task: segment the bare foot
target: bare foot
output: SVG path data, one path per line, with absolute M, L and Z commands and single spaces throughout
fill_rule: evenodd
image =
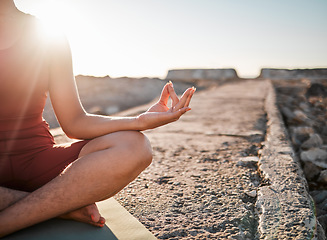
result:
M 99 227 L 103 227 L 105 223 L 105 219 L 101 216 L 97 207 L 95 203 L 92 204 L 76 210 L 63 215 L 59 216 L 59 218 L 66 219 L 71 219 L 77 221 L 83 222 Z

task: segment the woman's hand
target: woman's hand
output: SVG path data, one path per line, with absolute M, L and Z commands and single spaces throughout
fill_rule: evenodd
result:
M 146 112 L 142 114 L 137 117 L 138 125 L 140 129 L 138 130 L 145 130 L 154 128 L 173 122 L 177 120 L 185 113 L 190 110 L 189 104 L 194 93 L 196 89 L 193 87 L 189 88 L 185 91 L 180 99 L 179 99 L 174 90 L 173 85 L 170 81 L 164 87 L 161 94 L 160 98 L 157 103 L 151 106 Z M 169 96 L 172 100 L 171 108 L 167 106 L 169 98 Z

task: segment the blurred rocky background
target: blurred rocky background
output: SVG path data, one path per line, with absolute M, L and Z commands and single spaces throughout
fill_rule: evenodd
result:
M 183 69 L 179 70 L 172 70 L 168 72 L 166 79 L 152 78 L 130 78 L 126 77 L 116 78 L 112 78 L 109 76 L 99 77 L 78 75 L 76 78 L 76 82 L 81 101 L 86 111 L 89 113 L 105 115 L 111 115 L 136 106 L 148 103 L 159 97 L 163 87 L 169 80 L 173 81 L 174 86 L 176 93 L 180 95 L 189 87 L 196 86 L 198 91 L 204 88 L 207 88 L 213 85 L 221 84 L 226 81 L 230 81 L 238 79 L 237 72 L 233 69 Z M 52 108 L 50 98 L 48 98 L 46 104 L 43 116 L 47 121 L 52 129 L 59 126 Z

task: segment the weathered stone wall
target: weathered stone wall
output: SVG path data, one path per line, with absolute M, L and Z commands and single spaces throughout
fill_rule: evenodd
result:
M 260 239 L 325 239 L 323 231 L 315 215 L 315 211 L 313 201 L 308 192 L 308 186 L 299 162 L 289 141 L 285 126 L 277 107 L 275 91 L 272 84 L 270 84 L 265 104 L 265 109 L 267 113 L 267 133 L 264 145 L 260 152 L 259 169 L 265 183 L 260 186 L 256 204 L 259 214 L 259 224 L 258 228 L 260 235 Z
M 173 70 L 169 70 L 166 79 L 169 80 L 189 81 L 198 80 L 225 80 L 239 78 L 235 69 L 175 69 Z
M 263 68 L 261 71 L 259 78 L 278 79 L 285 79 L 283 80 L 292 79 L 314 78 L 320 79 L 327 78 L 327 68 L 306 69 L 279 69 L 267 68 Z
M 308 182 L 310 193 L 315 203 L 315 209 L 317 218 L 323 228 L 325 233 L 327 233 L 327 146 L 327 80 L 315 80 L 314 83 L 307 81 L 286 81 L 289 83 L 275 83 L 279 108 L 285 121 L 293 148 L 296 156 L 300 161 L 305 176 Z

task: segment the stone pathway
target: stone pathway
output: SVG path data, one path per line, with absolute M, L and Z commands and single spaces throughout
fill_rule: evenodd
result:
M 229 237 L 235 239 L 257 239 L 258 217 L 255 212 L 256 191 L 261 182 L 257 169 L 258 153 L 265 134 L 265 120 L 264 102 L 266 94 L 266 82 L 250 81 L 243 81 L 196 93 L 191 104 L 192 110 L 184 116 L 177 122 L 161 128 L 145 132 L 152 143 L 154 154 L 153 164 L 124 190 L 116 196 L 117 200 L 146 226 L 158 239 L 224 239 Z

